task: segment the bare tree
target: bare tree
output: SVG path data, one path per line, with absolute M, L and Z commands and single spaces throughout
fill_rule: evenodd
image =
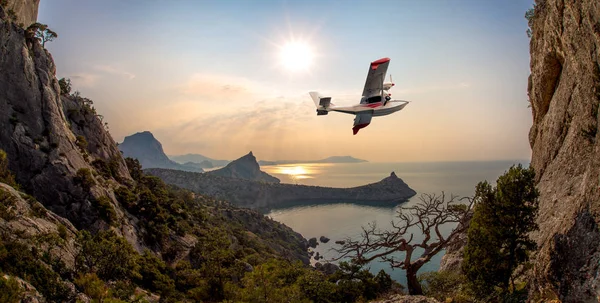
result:
M 414 295 L 422 294 L 422 289 L 417 277 L 418 270 L 434 256 L 442 250 L 461 233 L 467 229 L 466 221 L 473 202 L 471 198 L 458 198 L 452 194 L 449 201 L 445 201 L 445 193 L 440 195 L 430 194 L 421 194 L 419 203 L 414 206 L 402 209 L 398 211 L 399 222 L 392 222 L 392 230 L 379 230 L 374 222 L 363 228 L 359 240 L 347 238 L 341 248 L 334 248 L 340 254 L 334 260 L 350 257 L 359 264 L 365 264 L 374 260 L 379 259 L 389 263 L 392 268 L 399 268 L 405 270 L 408 283 L 409 294 Z M 445 224 L 458 223 L 457 227 L 445 237 L 440 229 Z M 412 260 L 412 255 L 416 248 L 424 249 L 419 258 Z M 419 232 L 424 236 L 421 241 L 413 241 L 415 232 Z M 398 252 L 405 252 L 404 259 L 397 259 L 392 255 Z

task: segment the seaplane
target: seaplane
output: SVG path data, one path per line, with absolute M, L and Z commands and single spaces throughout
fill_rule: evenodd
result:
M 372 117 L 383 116 L 397 112 L 403 109 L 409 102 L 404 100 L 393 100 L 389 91 L 394 85 L 390 74 L 390 82 L 384 82 L 389 64 L 390 58 L 383 58 L 370 63 L 368 74 L 360 102 L 359 104 L 351 106 L 337 106 L 331 103 L 331 97 L 324 97 L 318 92 L 308 92 L 317 107 L 317 116 L 326 115 L 331 111 L 351 114 L 355 115 L 354 124 L 352 131 L 355 136 L 360 129 L 367 127 L 371 122 Z

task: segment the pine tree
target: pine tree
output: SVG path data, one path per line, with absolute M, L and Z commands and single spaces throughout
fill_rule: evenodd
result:
M 463 271 L 470 282 L 477 295 L 481 297 L 489 296 L 498 286 L 502 293 L 507 293 L 510 285 L 514 291 L 514 279 L 513 272 L 515 268 L 528 260 L 530 252 L 536 249 L 536 243 L 529 238 L 528 234 L 538 228 L 535 220 L 538 209 L 538 193 L 534 185 L 535 174 L 532 168 L 525 169 L 520 164 L 510 168 L 505 174 L 499 177 L 495 188 L 485 181 L 478 184 L 476 188 L 474 214 L 468 232 L 468 238 L 463 265 Z

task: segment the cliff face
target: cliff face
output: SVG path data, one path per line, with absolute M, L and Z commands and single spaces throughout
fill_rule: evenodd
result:
M 12 10 L 15 14 L 17 18 L 16 22 L 17 24 L 22 23 L 26 29 L 30 24 L 37 22 L 38 9 L 40 0 L 3 0 L 5 3 L 5 7 L 6 11 Z
M 52 211 L 71 220 L 76 226 L 93 229 L 106 227 L 105 222 L 99 218 L 98 198 L 107 196 L 120 219 L 126 216 L 120 209 L 113 193 L 113 188 L 100 176 L 90 174 L 95 171 L 93 163 L 98 161 L 111 162 L 114 178 L 126 183 L 131 181 L 127 168 L 113 140 L 103 127 L 93 108 L 79 99 L 60 95 L 60 89 L 55 75 L 56 69 L 51 55 L 36 40 L 28 40 L 23 29 L 11 22 L 0 20 L 0 39 L 2 46 L 0 53 L 0 117 L 0 149 L 7 151 L 10 169 L 16 176 L 17 181 L 26 190 Z M 92 184 L 83 187 L 77 180 L 77 174 L 87 170 Z M 130 233 L 132 242 L 136 242 L 134 234 Z
M 533 235 L 539 245 L 533 275 L 533 296 L 556 296 L 564 302 L 596 302 L 600 292 L 600 263 L 600 243 L 595 241 L 600 233 L 596 224 L 600 219 L 600 146 L 598 130 L 599 123 L 598 108 L 600 101 L 600 2 L 593 0 L 568 1 L 560 0 L 538 0 L 532 25 L 533 35 L 530 43 L 531 63 L 531 73 L 528 90 L 534 121 L 529 136 L 532 152 L 532 164 L 537 174 L 537 185 L 540 192 L 539 231 Z

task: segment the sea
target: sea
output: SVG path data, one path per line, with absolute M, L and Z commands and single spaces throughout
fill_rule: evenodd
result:
M 324 236 L 331 240 L 327 243 L 320 243 L 314 251 L 325 257 L 318 262 L 322 263 L 332 260 L 338 256 L 334 248 L 340 246 L 334 242 L 346 238 L 359 239 L 363 227 L 374 224 L 381 229 L 392 229 L 392 221 L 398 221 L 397 214 L 404 207 L 409 207 L 419 202 L 421 194 L 445 194 L 447 200 L 452 194 L 459 197 L 472 197 L 477 183 L 486 180 L 494 185 L 497 178 L 513 165 L 520 164 L 527 168 L 530 160 L 516 160 L 512 161 L 442 162 L 384 163 L 363 162 L 359 163 L 308 163 L 262 166 L 262 170 L 280 179 L 284 183 L 347 188 L 376 182 L 388 176 L 393 172 L 418 193 L 403 203 L 373 205 L 367 202 L 349 203 L 322 203 L 314 204 L 310 201 L 270 210 L 266 215 L 275 220 L 285 224 L 303 235 L 306 239 Z M 406 285 L 405 271 L 398 269 L 392 269 L 388 263 L 374 261 L 365 266 L 376 275 L 382 269 L 395 280 Z M 419 273 L 438 271 L 444 250 L 419 269 Z M 412 229 L 414 241 L 419 241 L 423 238 L 421 230 Z M 445 236 L 454 228 L 456 224 L 449 224 L 442 227 L 442 231 Z M 420 256 L 421 251 L 415 251 L 412 256 L 413 261 Z M 395 253 L 395 258 L 404 258 L 403 253 Z M 317 261 L 310 259 L 313 264 Z

